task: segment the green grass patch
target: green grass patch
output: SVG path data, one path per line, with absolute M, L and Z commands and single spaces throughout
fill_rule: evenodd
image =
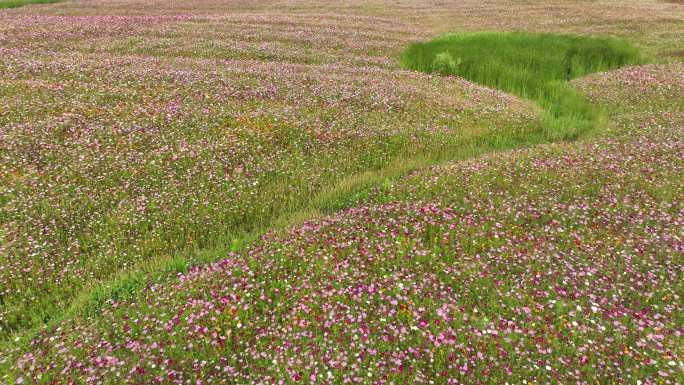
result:
M 424 72 L 445 75 L 456 75 L 485 86 L 496 88 L 535 101 L 543 108 L 546 134 L 550 140 L 571 140 L 600 126 L 603 120 L 603 113 L 568 84 L 568 80 L 598 72 L 645 62 L 639 50 L 626 41 L 618 39 L 567 35 L 522 33 L 485 33 L 449 34 L 427 42 L 412 44 L 403 54 L 402 63 L 407 68 Z
M 0 0 L 0 9 L 14 8 L 19 7 L 30 4 L 44 4 L 55 3 L 63 0 Z

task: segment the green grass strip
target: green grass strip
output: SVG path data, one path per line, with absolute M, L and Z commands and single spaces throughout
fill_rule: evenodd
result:
M 63 0 L 0 0 L 0 9 L 15 8 L 30 4 L 42 4 L 57 3 Z

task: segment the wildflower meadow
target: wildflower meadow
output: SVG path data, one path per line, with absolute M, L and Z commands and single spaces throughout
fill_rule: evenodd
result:
M 404 1 L 100 0 L 48 1 L 0 0 L 0 384 L 509 384 L 684 384 L 684 61 L 684 5 L 675 1 L 646 0 L 552 1 Z

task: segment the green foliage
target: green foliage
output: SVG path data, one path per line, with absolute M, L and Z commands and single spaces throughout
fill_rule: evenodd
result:
M 14 8 L 19 7 L 30 4 L 41 4 L 56 3 L 62 0 L 0 0 L 0 9 Z
M 483 85 L 500 89 L 535 101 L 543 108 L 547 137 L 552 140 L 573 139 L 596 128 L 601 122 L 601 112 L 567 84 L 568 80 L 592 73 L 644 62 L 639 51 L 627 42 L 619 39 L 549 34 L 513 33 L 488 33 L 450 34 L 425 43 L 412 44 L 403 54 L 402 62 L 408 68 L 425 72 L 459 76 Z

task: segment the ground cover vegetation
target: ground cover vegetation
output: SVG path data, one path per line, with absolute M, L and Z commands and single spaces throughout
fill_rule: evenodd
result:
M 0 380 L 9 383 L 517 383 L 573 382 L 674 383 L 682 382 L 682 155 L 683 71 L 673 55 L 684 27 L 681 6 L 656 2 L 561 2 L 540 7 L 529 1 L 511 16 L 502 2 L 463 1 L 453 5 L 418 3 L 200 2 L 103 2 L 21 7 L 0 13 L 0 205 Z M 579 77 L 590 72 L 640 62 L 631 47 L 613 40 L 574 39 L 608 46 L 624 61 L 559 78 L 563 88 L 607 119 L 588 143 L 542 145 L 560 139 L 587 138 L 585 126 L 574 132 L 549 129 L 549 107 L 533 94 L 517 93 L 530 101 L 456 77 L 405 71 L 401 53 L 412 43 L 452 30 L 492 30 L 615 35 L 635 43 L 649 60 L 668 62 Z M 453 53 L 436 60 L 446 69 L 468 60 Z

